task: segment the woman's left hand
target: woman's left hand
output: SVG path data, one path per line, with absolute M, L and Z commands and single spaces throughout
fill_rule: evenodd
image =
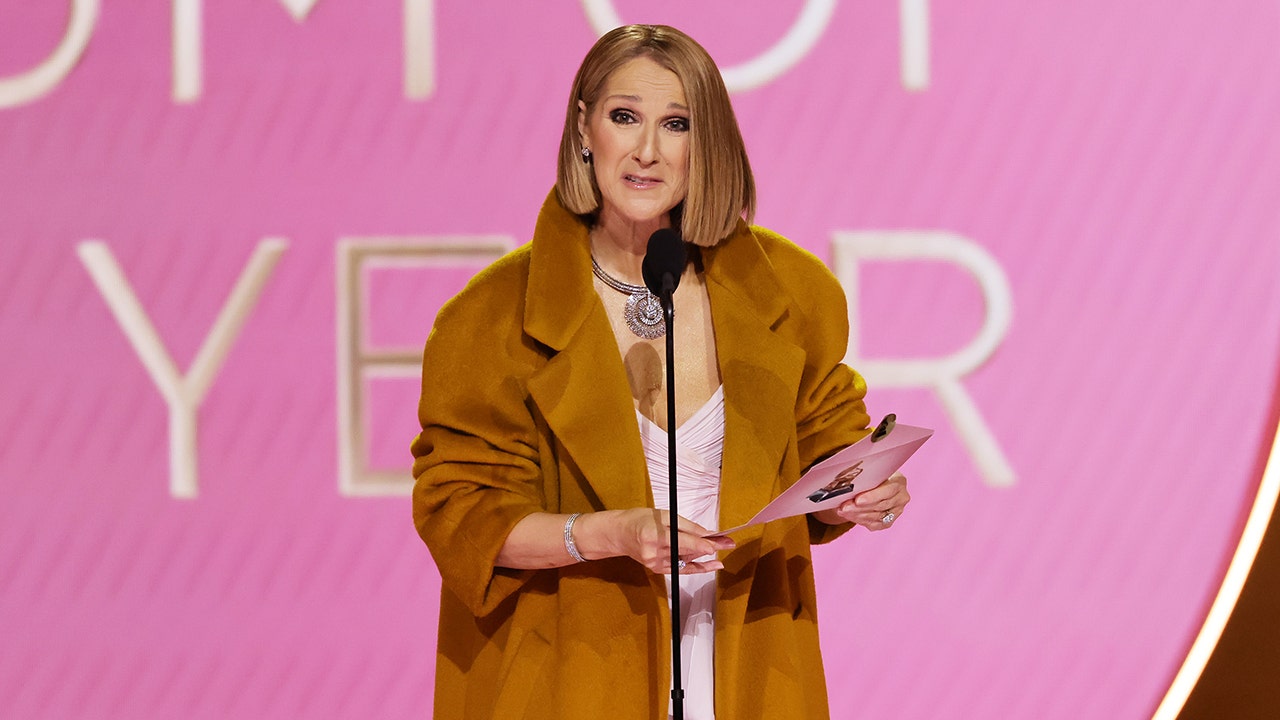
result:
M 906 476 L 896 472 L 884 482 L 876 487 L 858 494 L 837 507 L 813 513 L 820 521 L 832 525 L 853 522 L 872 531 L 884 530 L 892 525 L 903 512 L 910 500 Z

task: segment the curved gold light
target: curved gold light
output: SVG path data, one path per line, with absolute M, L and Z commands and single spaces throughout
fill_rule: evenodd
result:
M 1175 720 L 1200 678 L 1238 601 L 1244 585 L 1250 573 L 1280 494 L 1280 423 L 1276 425 L 1271 448 L 1253 505 L 1235 553 L 1226 573 L 1221 586 L 1202 627 L 1164 698 L 1153 715 L 1153 720 Z

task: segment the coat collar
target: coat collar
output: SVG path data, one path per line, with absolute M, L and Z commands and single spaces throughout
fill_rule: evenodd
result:
M 524 326 L 528 335 L 551 350 L 552 359 L 529 380 L 530 395 L 604 507 L 619 508 L 653 505 L 632 397 L 612 329 L 592 285 L 587 224 L 560 205 L 553 189 L 540 212 L 532 244 Z M 726 432 L 721 500 L 721 528 L 743 523 L 782 488 L 775 487 L 779 465 L 795 426 L 795 406 L 804 360 L 803 350 L 779 335 L 775 329 L 786 319 L 792 305 L 758 239 L 741 221 L 733 234 L 715 247 L 702 249 L 726 405 Z
M 524 319 L 525 333 L 548 348 L 552 357 L 528 381 L 530 395 L 587 483 L 582 492 L 595 495 L 596 507 L 618 509 L 653 505 L 640 435 L 623 363 L 612 328 L 592 284 L 588 227 L 560 204 L 553 189 L 540 211 L 533 238 Z M 584 510 L 588 508 L 562 507 L 554 510 Z
M 533 237 L 524 319 L 524 330 L 532 337 L 555 351 L 564 350 L 586 321 L 594 306 L 598 306 L 591 279 L 590 242 L 586 223 L 561 205 L 553 188 L 539 213 Z

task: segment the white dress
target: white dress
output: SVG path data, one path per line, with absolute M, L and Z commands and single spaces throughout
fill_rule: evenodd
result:
M 678 514 L 710 530 L 718 529 L 720 479 L 725 425 L 723 387 L 721 385 L 705 405 L 676 430 L 677 458 L 677 494 Z M 716 572 L 680 576 L 682 686 L 685 692 L 685 717 L 689 720 L 714 720 L 714 614 L 716 590 Z M 659 509 L 669 509 L 667 433 L 637 411 L 655 505 Z M 670 598 L 670 579 L 668 575 L 667 590 Z

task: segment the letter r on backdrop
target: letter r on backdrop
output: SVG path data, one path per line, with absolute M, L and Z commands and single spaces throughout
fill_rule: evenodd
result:
M 833 261 L 835 273 L 846 290 L 851 329 L 846 361 L 864 375 L 870 384 L 881 387 L 926 388 L 935 393 L 987 484 L 996 487 L 1011 486 L 1015 480 L 1014 472 L 974 400 L 961 383 L 961 379 L 981 366 L 992 354 L 1006 335 L 1012 319 L 1012 294 L 1008 280 L 997 261 L 977 243 L 953 233 L 938 231 L 838 231 L 833 233 Z M 868 359 L 861 356 L 858 334 L 858 277 L 860 262 L 869 261 L 898 261 L 921 260 L 947 262 L 959 266 L 977 281 L 985 301 L 984 324 L 970 343 L 951 355 L 934 358 Z

